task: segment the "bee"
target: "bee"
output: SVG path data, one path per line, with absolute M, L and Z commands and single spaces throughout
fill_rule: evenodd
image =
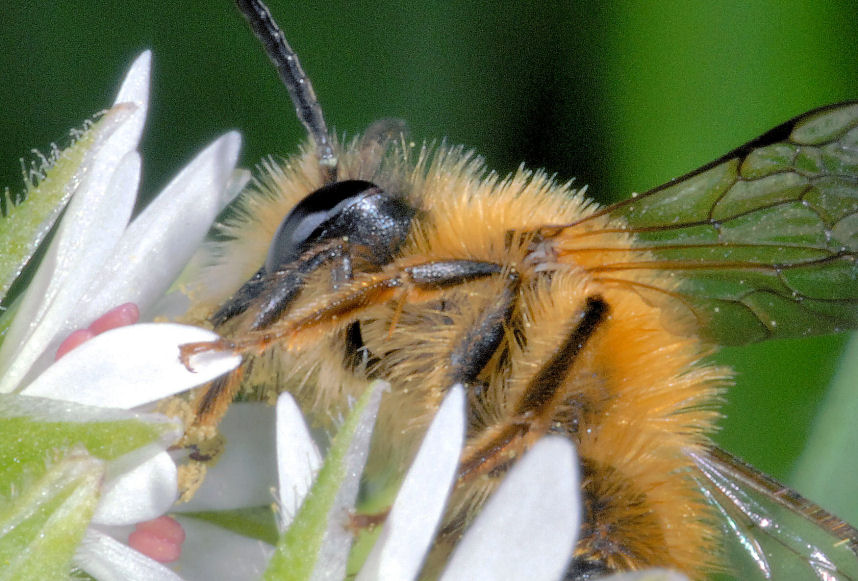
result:
M 210 247 L 200 310 L 223 339 L 183 346 L 182 358 L 207 350 L 228 350 L 245 355 L 244 366 L 201 390 L 195 401 L 197 426 L 215 426 L 236 394 L 292 391 L 315 421 L 329 428 L 371 378 L 382 378 L 393 386 L 382 403 L 368 474 L 395 480 L 401 476 L 442 397 L 451 386 L 462 383 L 467 389 L 468 427 L 456 485 L 426 574 L 441 561 L 516 460 L 544 434 L 562 434 L 576 443 L 583 479 L 584 524 L 566 578 L 583 580 L 607 573 L 664 565 L 697 578 L 723 568 L 721 546 L 731 538 L 740 544 L 763 578 L 797 573 L 807 578 L 858 579 L 858 531 L 710 442 L 722 392 L 730 383 L 730 371 L 707 361 L 716 345 L 834 332 L 858 326 L 858 269 L 854 236 L 858 191 L 858 101 L 826 107 L 795 118 L 694 172 L 618 204 L 602 207 L 544 173 L 522 169 L 505 178 L 488 171 L 476 155 L 455 145 L 413 146 L 395 120 L 376 123 L 361 137 L 341 141 L 330 132 L 311 84 L 265 5 L 255 0 L 236 1 L 277 68 L 311 140 L 301 154 L 280 165 L 268 164 L 254 191 L 245 195 Z

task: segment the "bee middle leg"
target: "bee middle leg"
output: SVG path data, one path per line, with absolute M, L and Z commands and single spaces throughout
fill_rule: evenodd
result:
M 510 463 L 550 429 L 553 416 L 559 402 L 565 395 L 563 387 L 578 355 L 606 317 L 608 310 L 607 304 L 602 297 L 596 295 L 587 298 L 580 316 L 571 323 L 571 327 L 566 338 L 530 379 L 520 398 L 513 403 L 504 420 L 478 433 L 472 435 L 463 453 L 460 464 L 458 482 L 462 483 L 491 472 Z
M 461 384 L 468 386 L 474 383 L 491 358 L 500 346 L 512 319 L 521 279 L 517 271 L 510 269 L 507 274 L 506 282 L 502 291 L 482 313 L 475 325 L 471 326 L 449 354 L 449 369 L 446 383 L 450 385 Z
M 559 403 L 567 394 L 566 385 L 580 353 L 608 315 L 608 305 L 600 295 L 593 295 L 587 298 L 578 314 L 569 321 L 565 337 L 557 347 L 526 380 L 525 388 L 519 397 L 510 401 L 500 417 L 493 416 L 490 423 L 481 418 L 470 422 L 466 444 L 460 459 L 458 475 L 454 488 L 451 504 L 440 531 L 430 561 L 434 563 L 450 550 L 474 516 L 477 509 L 513 462 L 550 429 Z M 495 333 L 507 332 L 512 325 L 512 306 L 503 306 L 503 299 L 498 299 L 466 337 L 478 337 L 469 343 L 465 340 L 453 352 L 468 351 L 469 345 L 477 351 L 488 347 L 490 342 L 480 337 L 493 335 L 476 330 L 484 326 L 493 327 Z M 582 581 L 593 579 L 596 572 L 607 569 L 592 568 L 590 562 L 581 564 L 579 569 L 570 569 L 569 581 Z M 481 364 L 485 365 L 490 355 L 472 356 L 473 367 L 469 372 L 460 372 L 460 377 L 475 377 Z

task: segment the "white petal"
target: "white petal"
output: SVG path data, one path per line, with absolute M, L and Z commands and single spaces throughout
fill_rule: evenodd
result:
M 199 246 L 224 205 L 225 192 L 239 154 L 242 139 L 237 132 L 230 132 L 211 144 L 180 172 L 129 226 L 110 259 L 106 261 L 90 287 L 81 307 L 65 325 L 67 332 L 88 326 L 95 319 L 115 306 L 128 302 L 136 303 L 144 314 L 152 303 L 166 292 Z
M 107 535 L 91 528 L 87 530 L 83 541 L 79 547 L 74 559 L 75 564 L 99 581 L 183 581 L 181 577 L 167 567 L 149 558 Z
M 223 510 L 264 505 L 270 505 L 274 499 L 272 492 L 276 484 L 276 466 L 274 409 L 269 405 L 262 403 L 235 403 L 230 408 L 218 428 L 227 441 L 226 449 L 216 463 L 209 467 L 203 484 L 188 503 L 181 504 L 175 509 L 183 511 Z
M 301 412 L 291 395 L 284 393 L 279 396 L 276 409 L 276 431 L 278 480 L 282 519 L 281 523 L 284 528 L 290 523 L 304 499 L 321 465 L 321 456 L 307 428 Z
M 60 331 L 65 321 L 90 283 L 92 277 L 111 253 L 125 228 L 134 206 L 140 175 L 141 161 L 136 151 L 126 152 L 121 158 L 113 159 L 113 153 L 103 149 L 96 154 L 92 167 L 67 207 L 57 232 L 33 281 L 27 291 L 4 344 L 4 360 L 10 360 L 9 367 L 0 381 L 0 392 L 8 392 L 26 376 L 33 364 Z
M 230 177 L 223 194 L 223 198 L 222 203 L 224 207 L 228 205 L 238 197 L 245 188 L 252 178 L 252 174 L 249 170 L 241 168 L 243 169 L 236 169 Z
M 571 558 L 580 523 L 579 479 L 574 448 L 567 439 L 549 436 L 542 439 L 520 460 L 485 506 L 456 548 L 441 579 L 445 581 L 482 579 L 507 580 L 553 581 L 561 578 Z
M 134 113 L 129 123 L 123 125 L 112 140 L 109 146 L 119 151 L 129 151 L 137 149 L 142 133 L 148 111 L 151 68 L 151 51 L 147 50 L 140 54 L 131 65 L 124 79 L 114 102 L 114 106 L 126 103 L 132 104 L 134 108 Z
M 132 412 L 121 409 L 79 405 L 71 402 L 39 397 L 0 396 L 0 417 L 10 418 L 17 417 L 28 417 L 35 421 L 50 422 L 107 422 L 131 420 L 136 420 L 152 424 L 168 424 L 170 428 L 163 428 L 160 437 L 164 447 L 173 442 L 182 434 L 183 430 L 179 422 L 160 414 Z
M 357 579 L 361 581 L 381 580 L 394 581 L 414 579 L 417 575 L 444 510 L 447 498 L 455 477 L 464 438 L 464 395 L 462 385 L 457 385 L 451 389 L 433 420 L 418 453 L 405 478 L 380 535 Z
M 195 355 L 191 361 L 193 371 L 188 370 L 180 360 L 179 347 L 183 344 L 218 340 L 218 336 L 210 331 L 194 327 L 172 324 L 153 323 L 133 325 L 112 330 L 92 338 L 55 363 L 31 383 L 22 393 L 104 407 L 131 408 L 175 394 L 209 381 L 238 366 L 241 357 L 226 352 Z
M 177 473 L 175 463 L 167 452 L 163 451 L 141 464 L 126 471 L 122 471 L 118 477 L 109 480 L 93 517 L 93 522 L 97 524 L 112 525 L 131 524 L 153 519 L 167 512 L 176 500 L 177 494 Z
M 172 565 L 187 581 L 246 581 L 260 578 L 274 549 L 264 542 L 239 535 L 218 526 L 194 518 L 175 516 L 186 531 L 186 539 L 182 548 L 182 557 Z
M 168 320 L 176 320 L 181 318 L 188 310 L 193 305 L 189 295 L 181 290 L 172 290 L 158 299 L 150 308 L 151 312 L 157 313 L 155 318 L 159 319 L 164 318 Z

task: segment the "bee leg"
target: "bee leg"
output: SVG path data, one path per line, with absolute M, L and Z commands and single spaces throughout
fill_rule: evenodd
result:
M 563 384 L 577 356 L 583 349 L 586 342 L 604 320 L 608 311 L 608 305 L 600 295 L 587 298 L 585 307 L 581 318 L 565 341 L 551 359 L 541 368 L 530 382 L 514 412 L 518 416 L 541 414 L 554 403 L 558 396 L 563 396 L 559 389 Z
M 307 277 L 321 267 L 332 262 L 341 264 L 334 272 L 335 279 L 341 277 L 351 278 L 351 272 L 348 245 L 341 240 L 330 240 L 313 246 L 294 261 L 281 269 L 271 273 L 263 266 L 227 301 L 209 319 L 216 329 L 231 319 L 245 312 L 259 296 L 263 296 L 267 288 L 272 290 L 268 299 L 259 310 L 253 323 L 253 329 L 262 329 L 278 318 L 299 295 Z
M 244 312 L 255 298 L 262 292 L 264 285 L 264 280 L 266 273 L 264 265 L 247 281 L 240 287 L 232 297 L 228 300 L 210 317 L 209 321 L 217 328 L 232 318 Z
M 448 385 L 462 384 L 467 385 L 473 384 L 477 378 L 501 344 L 516 306 L 516 299 L 520 284 L 520 276 L 516 270 L 509 270 L 503 291 L 482 314 L 480 320 L 474 325 L 470 327 L 449 355 L 449 365 Z
M 265 302 L 261 304 L 251 326 L 251 330 L 263 330 L 279 319 L 290 305 L 295 301 L 303 289 L 307 277 L 320 268 L 331 263 L 339 264 L 339 268 L 335 268 L 335 284 L 339 283 L 340 273 L 344 276 L 350 278 L 351 274 L 348 244 L 338 239 L 319 244 L 304 253 L 294 262 L 272 274 L 265 286 L 272 292 L 267 293 Z
M 367 275 L 344 284 L 333 295 L 317 301 L 311 300 L 281 316 L 279 307 L 273 306 L 268 311 L 271 320 L 266 328 L 255 328 L 243 338 L 233 340 L 234 353 L 262 352 L 272 344 L 277 343 L 297 345 L 312 334 L 308 333 L 302 337 L 303 332 L 355 320 L 363 311 L 401 297 L 406 302 L 418 302 L 434 299 L 441 290 L 503 273 L 505 269 L 502 265 L 488 261 L 449 260 L 414 264 Z
M 263 329 L 278 319 L 295 300 L 303 289 L 307 276 L 327 264 L 334 263 L 332 274 L 332 284 L 334 288 L 353 277 L 348 244 L 341 240 L 332 240 L 316 244 L 287 266 L 268 276 L 264 265 L 210 319 L 217 329 L 232 318 L 246 311 L 256 298 L 263 295 L 266 288 L 271 290 L 255 317 L 250 329 L 257 330 Z M 198 393 L 195 403 L 197 418 L 194 425 L 217 425 L 240 387 L 243 373 L 241 368 L 212 382 Z M 182 360 L 190 370 L 189 357 L 197 352 L 216 347 L 217 342 L 181 346 Z M 232 343 L 222 339 L 226 347 L 231 347 Z M 359 327 L 356 331 L 359 339 Z
M 493 275 L 502 273 L 504 266 L 493 262 L 465 260 L 452 260 L 448 261 L 435 261 L 407 266 L 402 269 L 407 276 L 407 281 L 422 290 L 439 290 L 456 286 Z
M 494 426 L 490 432 L 486 431 L 472 439 L 463 452 L 458 479 L 459 484 L 504 467 L 549 430 L 557 403 L 564 395 L 563 387 L 577 357 L 607 315 L 608 305 L 599 295 L 588 298 L 580 318 L 573 325 L 565 341 L 532 377 L 518 402 L 514 403 L 506 421 Z
M 501 273 L 504 269 L 501 265 L 491 262 L 462 260 L 438 261 L 416 264 L 391 272 L 376 274 L 377 280 L 362 281 L 357 284 L 343 282 L 339 298 L 319 307 L 312 307 L 309 317 L 298 313 L 283 314 L 303 288 L 305 277 L 329 262 L 342 262 L 340 268 L 345 273 L 349 266 L 347 244 L 341 241 L 332 241 L 304 253 L 295 264 L 269 277 L 275 288 L 256 316 L 253 326 L 255 332 L 274 325 L 271 331 L 249 340 L 229 342 L 235 353 L 252 350 L 261 351 L 288 334 L 277 329 L 283 326 L 293 333 L 322 322 L 354 315 L 364 308 L 388 300 L 390 292 L 405 286 L 434 295 L 435 291 Z M 240 386 L 242 373 L 234 372 L 210 384 L 200 393 L 196 402 L 199 418 L 197 424 L 214 425 L 218 422 Z M 491 345 L 500 341 L 502 329 L 485 333 L 482 368 L 493 350 Z M 476 331 L 487 331 L 492 323 L 486 322 Z M 479 365 L 478 361 L 465 361 L 463 367 Z M 511 271 L 510 277 L 518 283 L 518 274 Z
M 215 426 L 221 419 L 240 388 L 244 372 L 244 365 L 235 370 L 214 380 L 197 393 L 193 406 L 196 412 L 194 426 Z
M 179 465 L 178 482 L 181 502 L 186 502 L 192 498 L 202 483 L 209 465 L 216 461 L 223 451 L 223 438 L 217 433 L 217 425 L 223 417 L 241 385 L 244 372 L 244 365 L 235 370 L 214 380 L 196 392 L 190 405 L 193 414 L 192 419 L 188 419 L 185 428 L 185 434 L 179 443 L 188 453 L 186 460 Z
M 577 358 L 607 315 L 608 306 L 599 295 L 588 297 L 579 315 L 569 323 L 566 338 L 554 352 L 530 378 L 524 391 L 517 401 L 510 402 L 509 410 L 504 417 L 481 429 L 472 423 L 468 439 L 460 461 L 457 481 L 453 492 L 455 501 L 439 533 L 436 545 L 439 555 L 451 548 L 475 513 L 476 508 L 517 458 L 550 429 L 556 405 L 566 394 L 564 387 Z M 602 570 L 596 561 L 575 560 L 563 580 L 574 581 L 586 581 Z

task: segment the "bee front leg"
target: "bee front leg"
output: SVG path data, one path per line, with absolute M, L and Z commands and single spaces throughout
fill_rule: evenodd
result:
M 334 240 L 318 244 L 303 253 L 296 261 L 273 273 L 266 273 L 263 266 L 211 319 L 217 330 L 231 319 L 247 311 L 261 297 L 265 298 L 257 307 L 250 329 L 257 330 L 263 329 L 279 319 L 300 294 L 309 275 L 325 265 L 334 263 L 336 271 L 345 276 L 351 276 L 348 244 L 340 240 Z M 196 415 L 195 425 L 216 426 L 240 388 L 243 373 L 241 368 L 210 383 L 198 391 L 194 404 Z M 216 342 L 184 345 L 181 349 L 182 362 L 190 369 L 189 358 L 196 353 L 220 347 L 224 349 L 233 348 L 235 344 L 225 339 Z
M 335 288 L 341 284 L 343 279 L 351 279 L 351 263 L 348 244 L 340 239 L 336 239 L 317 244 L 302 254 L 296 261 L 273 273 L 265 279 L 265 285 L 259 295 L 266 299 L 259 306 L 250 329 L 256 331 L 267 328 L 279 319 L 288 308 L 297 299 L 304 287 L 307 277 L 325 265 L 334 264 L 332 283 Z
M 290 304 L 293 299 L 284 295 L 283 299 L 273 300 L 256 319 L 266 324 L 234 339 L 235 353 L 260 352 L 273 343 L 280 343 L 287 348 L 296 348 L 318 337 L 312 331 L 322 331 L 354 321 L 366 310 L 391 301 L 401 301 L 405 304 L 428 301 L 438 297 L 443 290 L 504 273 L 505 267 L 494 262 L 461 260 L 427 262 L 393 267 L 381 272 L 364 274 L 340 286 L 333 293 L 304 301 L 284 314 L 286 298 Z

